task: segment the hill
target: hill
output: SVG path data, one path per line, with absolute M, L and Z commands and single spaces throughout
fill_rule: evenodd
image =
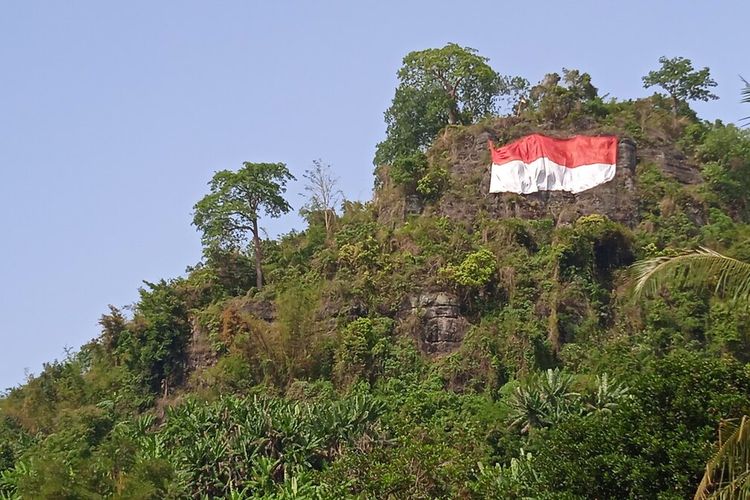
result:
M 659 95 L 631 101 L 604 100 L 595 94 L 560 102 L 571 88 L 547 82 L 547 93 L 511 116 L 491 116 L 441 127 L 404 175 L 401 160 L 377 167 L 373 201 L 367 203 L 347 202 L 329 226 L 322 210 L 307 212 L 308 227 L 262 243 L 265 285 L 258 289 L 252 252 L 207 247 L 205 259 L 180 278 L 145 284 L 130 314 L 113 307 L 101 317 L 102 334 L 67 359 L 54 363 L 0 399 L 0 493 L 10 498 L 520 498 L 683 498 L 692 494 L 713 451 L 720 421 L 750 413 L 749 326 L 747 312 L 703 289 L 664 288 L 657 296 L 635 303 L 628 289 L 627 269 L 635 260 L 705 245 L 748 260 L 750 136 L 736 126 L 702 121 L 686 106 L 675 113 L 671 100 Z M 561 192 L 521 195 L 488 193 L 489 139 L 501 144 L 533 132 L 554 136 L 613 134 L 620 138 L 616 179 L 578 195 Z

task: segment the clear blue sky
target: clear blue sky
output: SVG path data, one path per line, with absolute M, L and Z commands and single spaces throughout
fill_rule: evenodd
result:
M 695 106 L 705 118 L 734 121 L 750 112 L 739 104 L 740 72 L 750 77 L 747 37 L 750 1 L 698 3 L 676 1 L 468 2 L 414 1 L 132 1 L 126 2 L 5 0 L 0 7 L 0 389 L 22 382 L 25 368 L 37 374 L 43 362 L 63 357 L 63 347 L 77 347 L 98 334 L 97 320 L 110 303 L 119 306 L 134 303 L 141 281 L 179 276 L 200 258 L 199 236 L 190 225 L 192 206 L 203 194 L 214 170 L 239 167 L 242 161 L 284 161 L 298 177 L 316 157 L 333 164 L 348 198 L 370 199 L 373 150 L 385 131 L 382 116 L 392 97 L 401 58 L 411 50 L 441 46 L 450 41 L 477 48 L 501 74 L 520 74 L 535 83 L 546 73 L 565 67 L 589 71 L 601 93 L 626 98 L 646 95 L 639 82 L 661 55 L 690 57 L 697 66 L 710 66 L 722 100 Z M 298 218 L 290 216 L 265 224 L 271 235 L 301 227 Z M 298 209 L 301 186 L 293 185 L 288 195 Z

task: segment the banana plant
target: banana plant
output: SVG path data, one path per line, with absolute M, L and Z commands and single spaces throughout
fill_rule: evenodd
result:
M 621 401 L 630 397 L 629 389 L 625 385 L 611 380 L 607 373 L 596 376 L 596 391 L 591 400 L 586 405 L 588 411 L 592 413 L 603 413 L 610 414 L 614 409 L 618 407 Z
M 5 500 L 13 500 L 20 499 L 21 497 L 17 490 L 19 481 L 22 477 L 27 476 L 33 472 L 31 470 L 25 462 L 20 461 L 15 463 L 14 468 L 3 470 L 0 474 L 0 499 Z
M 135 421 L 126 428 L 140 447 L 139 457 L 166 458 L 172 464 L 179 484 L 188 495 L 198 497 L 202 494 L 217 497 L 250 495 L 264 498 L 314 498 L 311 481 L 303 481 L 309 472 L 322 468 L 325 463 L 333 459 L 340 448 L 366 435 L 383 410 L 372 398 L 357 396 L 334 402 L 308 404 L 267 397 L 248 397 L 226 396 L 212 403 L 203 403 L 193 399 L 169 409 L 164 422 L 156 429 L 154 420 Z
M 558 369 L 549 369 L 541 374 L 534 375 L 518 387 L 508 400 L 510 427 L 520 427 L 522 433 L 528 433 L 534 429 L 546 427 L 575 412 L 581 396 L 572 390 L 573 376 Z

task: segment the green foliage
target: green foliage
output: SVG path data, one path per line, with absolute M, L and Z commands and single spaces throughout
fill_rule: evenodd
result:
M 509 465 L 505 466 L 496 463 L 494 467 L 488 467 L 480 462 L 476 480 L 470 486 L 474 494 L 479 498 L 539 498 L 536 485 L 539 480 L 535 471 L 534 457 L 529 453 L 521 449 L 520 456 L 511 458 Z M 564 498 L 564 494 L 557 497 Z
M 631 395 L 628 388 L 623 384 L 612 380 L 608 374 L 596 375 L 596 390 L 590 399 L 586 404 L 586 409 L 591 412 L 611 414 L 619 405 L 623 401 L 632 396 Z
M 529 81 L 525 78 L 518 76 L 508 76 L 500 75 L 499 106 L 499 111 L 505 114 L 509 114 L 513 113 L 518 114 L 522 111 L 525 104 L 528 100 L 528 96 L 530 89 Z
M 436 167 L 429 170 L 417 183 L 416 191 L 426 200 L 434 200 L 438 198 L 447 187 L 450 177 L 448 171 L 441 167 Z
M 594 110 L 599 110 L 602 114 L 606 114 L 603 107 L 596 107 L 598 91 L 591 82 L 591 76 L 587 73 L 582 73 L 578 70 L 569 70 L 564 68 L 562 79 L 558 73 L 547 74 L 544 79 L 530 90 L 527 113 L 536 116 L 540 121 L 549 123 L 555 126 L 561 126 L 564 120 L 575 121 L 584 113 L 590 116 Z
M 283 197 L 287 181 L 296 179 L 283 163 L 254 163 L 244 162 L 242 168 L 235 172 L 227 170 L 216 172 L 209 183 L 210 193 L 197 202 L 194 208 L 193 224 L 202 232 L 202 240 L 206 248 L 242 249 L 248 241 L 248 235 L 252 234 L 254 251 L 256 256 L 256 281 L 258 289 L 262 287 L 263 281 L 260 263 L 262 258 L 258 221 L 262 212 L 271 217 L 277 217 L 290 211 L 291 207 Z
M 410 154 L 397 157 L 393 162 L 388 172 L 395 184 L 403 186 L 406 192 L 417 192 L 424 200 L 435 200 L 447 187 L 449 175 L 446 169 L 440 166 L 434 166 L 430 168 L 426 155 L 420 151 L 416 151 Z
M 230 249 L 225 250 L 217 247 L 205 248 L 205 262 L 188 270 L 190 274 L 188 280 L 197 287 L 209 288 L 213 301 L 221 298 L 242 295 L 252 288 L 256 280 L 254 263 L 251 255 L 242 250 Z
M 631 398 L 626 399 L 612 414 L 597 413 L 584 417 L 573 417 L 538 436 L 537 445 L 529 449 L 534 455 L 535 470 L 539 478 L 538 487 L 543 491 L 551 487 L 584 497 L 610 498 L 614 497 L 683 498 L 691 495 L 698 483 L 705 459 L 709 456 L 716 426 L 721 418 L 743 414 L 750 402 L 744 389 L 750 381 L 741 365 L 697 353 L 678 351 L 661 359 L 656 359 L 641 368 L 641 373 L 631 375 Z
M 706 248 L 701 248 L 696 251 L 675 256 L 664 256 L 638 262 L 634 267 L 636 283 L 635 290 L 637 294 L 644 293 L 655 293 L 666 282 L 677 286 L 715 284 L 716 294 L 725 295 L 743 304 L 747 304 L 750 299 L 750 264 L 732 258 Z
M 629 390 L 621 383 L 613 382 L 608 374 L 597 375 L 594 391 L 589 393 L 577 392 L 576 386 L 580 385 L 572 374 L 556 369 L 548 369 L 544 372 L 533 374 L 525 378 L 513 391 L 507 401 L 509 411 L 506 418 L 512 428 L 517 428 L 524 434 L 539 429 L 556 425 L 573 416 L 603 413 L 610 414 L 629 397 Z
M 472 253 L 468 254 L 460 264 L 456 265 L 449 264 L 440 270 L 441 275 L 446 279 L 462 286 L 480 288 L 485 286 L 491 281 L 497 270 L 497 260 L 494 254 L 489 250 L 484 247 Z
M 510 411 L 507 417 L 511 427 L 518 427 L 522 433 L 527 433 L 532 430 L 554 424 L 577 410 L 579 394 L 572 392 L 573 379 L 571 375 L 556 369 L 548 369 L 543 375 L 530 377 L 514 391 L 508 402 Z
M 661 66 L 658 70 L 650 71 L 643 79 L 644 88 L 659 86 L 665 90 L 673 101 L 673 114 L 678 114 L 679 106 L 693 100 L 707 101 L 719 98 L 709 90 L 718 85 L 710 76 L 709 68 L 704 68 L 700 70 L 694 70 L 691 60 L 681 57 L 668 58 L 663 56 L 658 59 Z
M 196 203 L 193 223 L 203 234 L 203 240 L 206 247 L 237 248 L 247 241 L 247 233 L 258 230 L 252 226 L 263 213 L 271 217 L 277 217 L 290 211 L 291 207 L 282 196 L 286 189 L 285 184 L 294 177 L 283 163 L 254 163 L 244 162 L 242 168 L 235 172 L 226 170 L 216 172 L 209 183 L 210 193 Z
M 289 378 L 306 378 L 315 379 L 322 376 L 330 376 L 332 367 L 332 356 L 329 332 L 322 328 L 315 317 L 320 301 L 321 286 L 319 282 L 306 283 L 299 281 L 290 284 L 278 294 L 276 301 L 277 309 L 277 323 L 280 329 L 280 338 L 286 360 L 286 370 Z
M 147 287 L 140 290 L 140 300 L 136 308 L 133 320 L 121 334 L 114 351 L 115 357 L 120 360 L 154 392 L 165 392 L 172 385 L 181 381 L 183 375 L 182 368 L 187 344 L 190 334 L 187 305 L 179 287 L 180 281 L 167 282 L 163 280 L 158 283 L 146 283 Z
M 392 106 L 387 112 L 388 136 L 377 148 L 386 178 L 373 203 L 343 201 L 339 214 L 319 188 L 336 191 L 320 161 L 306 176 L 313 198 L 305 211 L 306 228 L 261 242 L 256 224 L 260 215 L 278 216 L 290 209 L 282 194 L 291 176 L 282 164 L 246 164 L 239 172 L 217 172 L 208 195 L 196 205 L 195 221 L 206 242 L 204 261 L 188 270 L 187 277 L 145 284 L 136 304 L 124 310 L 113 307 L 100 319 L 101 336 L 0 397 L 0 498 L 684 498 L 694 492 L 714 445 L 718 423 L 750 412 L 750 323 L 747 311 L 701 287 L 690 289 L 669 282 L 642 305 L 628 300 L 624 272 L 634 258 L 673 258 L 694 247 L 712 245 L 741 262 L 750 261 L 747 199 L 750 152 L 748 134 L 735 126 L 699 121 L 682 102 L 674 117 L 671 98 L 660 94 L 626 101 L 601 99 L 588 74 L 573 69 L 550 75 L 532 89 L 524 78 L 498 77 L 475 51 L 450 44 L 445 48 L 412 53 L 406 58 Z M 467 174 L 464 159 L 483 161 L 482 144 L 487 136 L 504 140 L 553 128 L 555 133 L 614 134 L 634 138 L 641 152 L 634 182 L 638 216 L 626 227 L 603 216 L 530 220 L 498 215 L 495 199 L 476 195 L 485 179 L 479 170 Z M 671 176 L 674 164 L 698 168 L 705 182 L 687 186 Z M 424 213 L 402 218 L 404 195 L 421 197 Z M 449 306 L 422 301 L 433 292 L 452 296 Z M 488 117 L 499 98 L 513 116 Z M 521 197 L 508 196 L 503 202 L 512 207 Z M 724 284 L 741 277 L 735 268 Z
M 335 354 L 335 366 L 334 371 L 338 382 L 346 386 L 360 379 L 373 383 L 377 375 L 382 373 L 384 368 L 385 356 L 388 352 L 393 325 L 393 321 L 388 318 L 360 318 L 347 325 L 341 335 L 339 345 Z
M 394 159 L 390 170 L 390 177 L 396 184 L 405 185 L 415 184 L 424 174 L 427 169 L 428 164 L 426 155 L 420 151 L 416 151 L 410 154 L 401 156 Z
M 375 157 L 375 164 L 391 164 L 398 158 L 411 155 L 418 151 L 424 151 L 446 124 L 468 124 L 490 113 L 493 109 L 495 96 L 500 90 L 499 76 L 487 63 L 487 59 L 477 54 L 476 50 L 450 43 L 442 48 L 411 52 L 404 57 L 403 64 L 398 73 L 399 83 L 391 107 L 384 113 L 387 126 L 386 139 L 378 145 Z
M 454 498 L 467 495 L 466 484 L 473 476 L 476 466 L 473 456 L 485 456 L 490 448 L 484 437 L 498 420 L 497 406 L 471 394 L 463 395 L 444 390 L 439 379 L 431 377 L 419 382 L 390 378 L 377 389 L 376 396 L 386 404 L 381 423 L 385 439 L 373 446 L 357 450 L 340 457 L 324 475 L 326 479 L 345 479 L 352 484 L 352 493 L 364 496 L 406 498 Z
M 750 135 L 748 131 L 739 129 L 733 125 L 726 126 L 720 123 L 716 123 L 710 127 L 704 136 L 701 144 L 696 147 L 696 156 L 704 164 L 703 173 L 707 186 L 723 204 L 729 212 L 741 215 L 746 219 L 748 215 L 748 206 L 747 193 L 750 188 L 750 182 L 747 177 L 750 172 Z
M 382 407 L 370 398 L 359 396 L 338 401 L 304 404 L 275 399 L 225 397 L 214 403 L 208 404 L 191 400 L 168 410 L 164 424 L 154 430 L 154 418 L 147 416 L 113 426 L 110 418 L 97 409 L 75 413 L 63 429 L 31 449 L 28 461 L 23 458 L 12 471 L 3 473 L 2 484 L 28 498 L 79 498 L 98 494 L 129 498 L 142 495 L 146 497 L 185 497 L 226 495 L 241 489 L 252 496 L 279 495 L 293 483 L 314 491 L 319 485 L 305 485 L 310 473 L 338 455 L 347 446 L 371 431 Z
M 747 497 L 750 492 L 747 465 L 750 461 L 747 444 L 750 439 L 748 435 L 748 417 L 744 415 L 736 426 L 734 422 L 723 426 L 719 452 L 708 462 L 704 476 L 695 495 L 696 499 L 704 500 L 711 498 L 723 499 L 728 498 L 738 498 Z
M 381 410 L 376 402 L 364 397 L 356 397 L 334 403 L 303 404 L 263 398 L 240 399 L 229 397 L 210 405 L 187 403 L 169 411 L 165 427 L 153 436 L 162 440 L 164 448 L 171 451 L 169 461 L 176 467 L 181 489 L 190 494 L 227 494 L 230 488 L 240 489 L 249 486 L 254 494 L 275 492 L 278 484 L 304 470 L 317 469 L 340 452 L 341 448 L 368 431 Z

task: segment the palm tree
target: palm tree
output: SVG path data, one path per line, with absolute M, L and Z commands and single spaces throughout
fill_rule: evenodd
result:
M 750 82 L 741 77 L 740 77 L 745 84 L 745 86 L 743 90 L 742 88 L 741 95 L 742 97 L 741 102 L 744 103 L 750 103 Z M 746 121 L 750 120 L 750 116 L 743 118 L 742 121 Z
M 711 460 L 707 463 L 704 476 L 695 495 L 694 500 L 718 499 L 723 500 L 750 498 L 750 417 L 744 415 L 736 427 L 728 422 L 724 422 L 724 429 L 720 427 L 719 450 Z M 726 439 L 722 439 L 721 434 L 725 434 L 730 432 Z
M 670 283 L 679 286 L 699 286 L 708 283 L 714 285 L 714 292 L 720 296 L 728 297 L 738 302 L 750 303 L 750 264 L 738 260 L 701 246 L 699 249 L 679 255 L 658 257 L 641 261 L 633 265 L 633 270 L 635 274 L 635 293 L 637 297 L 646 294 L 654 294 L 665 284 Z
M 636 263 L 633 267 L 636 276 L 635 295 L 655 293 L 663 284 L 670 283 L 678 285 L 699 285 L 712 284 L 717 295 L 728 297 L 739 303 L 750 304 L 750 264 L 743 262 L 707 248 L 702 247 L 694 251 L 675 256 L 653 258 Z M 726 439 L 722 439 L 720 424 L 719 449 L 706 466 L 703 478 L 695 495 L 695 500 L 718 499 L 750 499 L 750 421 L 748 416 L 743 416 L 740 423 Z M 729 424 L 723 421 L 725 427 Z
M 676 256 L 666 256 L 649 259 L 637 263 L 632 267 L 635 274 L 635 296 L 656 293 L 664 284 L 670 283 L 677 285 L 698 285 L 713 284 L 717 295 L 727 297 L 739 303 L 750 304 L 750 264 L 738 260 L 704 247 Z M 726 439 L 722 439 L 722 429 L 720 424 L 719 450 L 707 464 L 703 478 L 695 495 L 695 500 L 716 499 L 750 499 L 750 417 L 744 415 L 739 424 Z M 746 86 L 741 92 L 741 103 L 750 103 L 750 82 L 741 77 Z M 727 428 L 730 424 L 725 421 L 722 425 Z M 742 120 L 750 120 L 749 116 Z

